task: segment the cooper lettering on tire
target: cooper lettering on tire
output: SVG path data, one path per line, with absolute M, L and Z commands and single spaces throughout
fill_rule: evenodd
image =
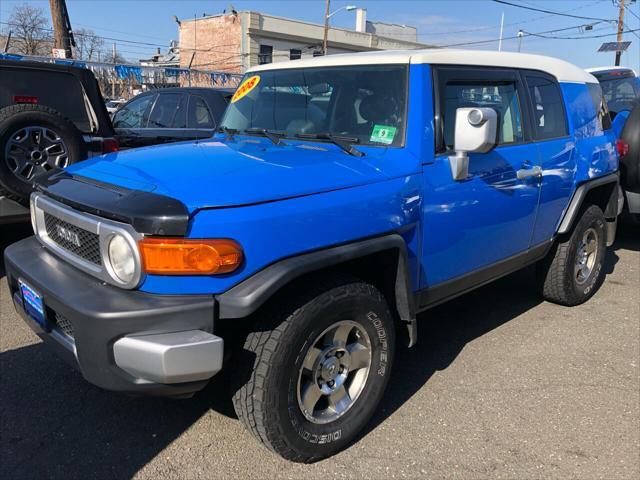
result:
M 393 359 L 395 338 L 393 320 L 383 296 L 374 286 L 350 277 L 330 277 L 276 299 L 260 314 L 255 330 L 247 335 L 238 363 L 244 371 L 241 376 L 244 380 L 235 387 L 234 404 L 238 416 L 253 435 L 267 447 L 288 459 L 301 462 L 312 462 L 328 456 L 345 447 L 366 424 L 374 412 L 386 388 Z

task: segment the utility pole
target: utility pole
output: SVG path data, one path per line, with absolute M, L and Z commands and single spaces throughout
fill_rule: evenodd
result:
M 504 13 L 503 11 L 501 17 L 500 32 L 499 43 L 498 47 L 498 51 L 501 52 L 502 50 L 503 35 L 504 19 Z
M 518 52 L 520 52 L 521 51 L 522 39 L 524 35 L 524 34 L 523 30 L 520 29 L 517 34 L 518 40 Z
M 617 42 L 619 43 L 623 41 L 624 20 L 625 6 L 625 0 L 619 0 L 619 14 L 617 34 Z M 616 49 L 615 60 L 615 66 L 619 66 L 621 58 L 622 51 Z
M 327 56 L 328 50 L 328 34 L 329 26 L 330 4 L 330 0 L 326 0 L 326 4 L 325 15 L 323 45 L 323 55 Z
M 54 42 L 55 48 L 65 50 L 65 58 L 73 58 L 71 47 L 75 45 L 65 0 L 49 0 L 54 34 Z
M 12 33 L 11 29 L 8 33 L 5 43 L 4 49 L 4 53 L 7 53 L 9 48 L 12 34 Z
M 115 93 L 116 81 L 115 74 L 112 79 L 111 98 L 115 100 Z M 116 44 L 114 41 L 112 48 L 112 62 L 115 66 L 116 60 Z

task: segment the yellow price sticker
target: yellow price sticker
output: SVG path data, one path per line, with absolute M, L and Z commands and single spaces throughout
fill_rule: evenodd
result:
M 260 81 L 260 76 L 256 75 L 246 79 L 238 88 L 231 99 L 231 103 L 234 103 L 238 101 L 248 94 L 258 85 Z

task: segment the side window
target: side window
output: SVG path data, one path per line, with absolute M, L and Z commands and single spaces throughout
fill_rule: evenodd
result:
M 451 81 L 446 83 L 444 90 L 441 94 L 440 105 L 442 119 L 444 143 L 446 150 L 453 150 L 454 146 L 455 126 L 456 108 L 477 107 L 487 107 L 492 108 L 498 113 L 498 145 L 517 143 L 524 141 L 524 130 L 520 105 L 520 101 L 515 82 L 465 82 Z
M 302 51 L 299 49 L 290 49 L 290 56 L 289 54 L 290 60 L 294 60 L 301 59 L 302 57 Z
M 128 103 L 115 113 L 113 120 L 113 124 L 114 128 L 145 128 L 147 124 L 149 110 L 156 96 L 157 95 L 146 95 L 133 100 Z
M 611 128 L 611 120 L 607 105 L 603 95 L 602 90 L 599 84 L 590 84 L 587 85 L 597 116 L 597 121 L 600 127 L 604 130 Z
M 260 45 L 260 51 L 258 57 L 258 61 L 259 65 L 272 63 L 273 59 L 273 46 L 267 45 Z
M 556 82 L 544 76 L 530 75 L 526 75 L 526 80 L 532 104 L 533 112 L 533 120 L 536 138 L 540 140 L 556 138 L 566 136 L 568 132 L 562 97 L 560 91 L 559 87 Z
M 149 117 L 148 128 L 172 128 L 174 119 L 176 115 L 182 94 L 173 93 L 160 93 L 158 98 L 154 105 Z
M 177 109 L 173 122 L 173 128 L 181 129 L 187 127 L 187 109 L 188 95 L 182 94 L 180 100 L 178 104 Z
M 199 96 L 193 94 L 190 98 L 188 112 L 188 120 L 187 122 L 188 128 L 203 129 L 211 129 L 215 128 L 215 122 L 205 101 Z

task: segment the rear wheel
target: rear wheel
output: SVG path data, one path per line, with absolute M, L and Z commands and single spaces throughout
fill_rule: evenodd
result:
M 87 153 L 80 133 L 72 123 L 48 107 L 39 105 L 17 105 L 0 110 L 0 193 L 22 203 L 26 202 L 31 191 L 34 178 L 57 168 L 62 168 L 86 158 Z
M 539 271 L 542 293 L 545 299 L 562 305 L 571 306 L 581 304 L 590 298 L 599 287 L 604 277 L 603 266 L 606 250 L 605 238 L 606 232 L 604 215 L 599 207 L 592 205 L 585 209 L 568 237 L 560 240 L 546 259 L 539 264 Z
M 249 374 L 237 387 L 234 397 L 235 410 L 249 431 L 264 445 L 287 459 L 300 462 L 312 462 L 333 454 L 347 446 L 367 423 L 377 407 L 386 387 L 394 354 L 394 329 L 393 320 L 383 297 L 374 286 L 352 279 L 335 279 L 320 283 L 295 298 L 267 311 L 260 328 L 248 334 L 239 358 Z

